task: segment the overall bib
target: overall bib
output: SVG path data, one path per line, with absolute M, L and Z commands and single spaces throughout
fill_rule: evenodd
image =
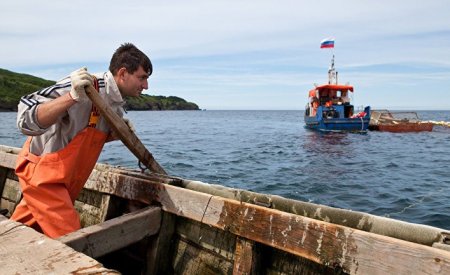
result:
M 99 114 L 93 109 L 88 127 L 79 132 L 66 147 L 58 151 L 38 156 L 31 153 L 29 149 L 32 137 L 28 138 L 18 156 L 15 171 L 18 177 L 23 194 L 23 197 L 10 219 L 26 224 L 52 238 L 58 237 L 80 229 L 80 221 L 79 216 L 73 206 L 75 201 L 93 169 L 100 154 L 107 137 L 107 134 L 95 128 Z

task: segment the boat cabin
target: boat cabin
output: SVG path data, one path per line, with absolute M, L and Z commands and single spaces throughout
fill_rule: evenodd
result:
M 349 92 L 353 92 L 353 86 L 348 85 L 326 84 L 324 85 L 320 85 L 309 91 L 309 106 L 306 108 L 310 110 L 309 116 L 316 116 L 318 108 L 321 107 L 325 117 L 330 116 L 336 118 L 347 118 L 353 116 L 353 107 L 350 103 Z

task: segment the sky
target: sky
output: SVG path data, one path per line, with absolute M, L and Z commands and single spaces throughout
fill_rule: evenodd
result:
M 308 99 L 307 92 L 317 84 L 324 84 L 328 80 L 327 72 L 334 54 L 339 83 L 353 85 L 355 89 L 353 96 L 355 106 L 369 105 L 376 109 L 385 108 L 393 110 L 450 110 L 450 0 L 398 0 L 394 1 L 350 0 L 333 1 L 325 0 L 306 1 L 302 0 L 193 1 L 137 1 L 133 0 L 121 1 L 52 1 L 15 0 L 0 2 L 0 68 L 53 80 L 59 80 L 83 65 L 91 72 L 107 71 L 112 53 L 124 42 L 132 42 L 151 58 L 154 69 L 146 94 L 181 97 L 208 110 L 303 110 Z M 335 49 L 320 49 L 320 41 L 329 37 L 335 38 Z

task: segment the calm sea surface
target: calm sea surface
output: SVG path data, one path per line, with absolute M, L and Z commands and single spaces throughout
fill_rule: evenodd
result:
M 175 176 L 259 192 L 279 195 L 290 198 L 383 216 L 450 229 L 450 129 L 436 126 L 433 132 L 396 134 L 379 132 L 369 132 L 365 134 L 335 133 L 323 134 L 303 129 L 303 111 L 166 111 L 162 112 L 129 112 L 126 116 L 132 120 L 142 141 L 168 173 Z M 111 164 L 137 168 L 137 160 L 120 142 L 116 141 L 106 145 L 99 161 Z M 26 138 L 15 128 L 16 113 L 0 113 L 0 144 L 20 147 Z M 439 120 L 450 121 L 450 111 L 423 111 L 418 114 L 423 120 Z

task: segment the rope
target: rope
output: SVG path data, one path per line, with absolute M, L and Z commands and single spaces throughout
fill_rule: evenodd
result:
M 146 169 L 147 171 L 148 169 L 145 165 L 143 168 L 141 164 L 143 163 L 139 160 L 138 161 L 138 166 L 141 170 L 141 174 L 142 172 L 144 174 Z
M 414 207 L 419 205 L 423 203 L 425 199 L 430 198 L 437 194 L 441 194 L 447 191 L 450 187 L 444 187 L 440 189 L 435 191 L 431 191 L 425 194 L 419 199 L 406 206 L 401 210 L 396 212 L 386 213 L 384 216 L 388 218 L 392 217 L 390 216 L 393 215 L 397 215 L 402 214 L 407 210 Z
M 426 124 L 426 122 L 431 123 L 435 125 L 443 126 L 445 127 L 449 127 L 450 129 L 450 122 L 442 121 L 435 121 L 431 120 L 429 121 L 424 121 Z

